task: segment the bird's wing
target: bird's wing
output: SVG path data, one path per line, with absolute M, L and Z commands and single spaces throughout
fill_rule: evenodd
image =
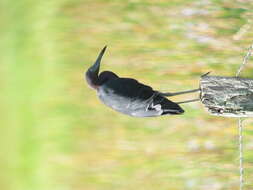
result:
M 123 97 L 127 99 L 131 99 L 135 98 L 144 99 L 144 100 L 148 98 L 153 95 L 154 92 L 152 88 L 151 87 L 138 82 L 137 80 L 129 78 L 116 78 L 111 80 L 110 80 L 102 86 L 102 89 L 105 90 L 108 95 L 115 95 Z
M 107 105 L 115 109 L 116 109 L 116 107 L 119 109 L 134 109 L 134 106 L 140 106 L 140 105 L 144 107 L 145 100 L 146 100 L 154 94 L 154 93 L 153 89 L 149 86 L 139 83 L 137 80 L 129 78 L 116 78 L 110 80 L 100 87 L 98 91 L 99 98 Z
M 150 117 L 164 115 L 170 114 L 168 115 L 182 114 L 184 111 L 179 105 L 169 100 L 165 97 L 162 96 L 157 92 L 153 94 L 149 99 L 145 100 L 146 104 L 144 105 L 146 106 L 145 109 L 141 109 L 143 108 L 141 107 L 136 106 L 132 114 L 133 116 L 140 117 Z M 139 105 L 138 103 L 137 105 Z
M 170 114 L 178 114 L 181 109 L 176 103 L 170 101 L 164 97 L 160 95 L 149 86 L 143 84 L 134 79 L 128 78 L 118 78 L 109 81 L 99 89 L 99 96 L 102 101 L 108 106 L 120 112 L 130 115 L 138 117 L 146 117 L 163 115 L 163 113 Z

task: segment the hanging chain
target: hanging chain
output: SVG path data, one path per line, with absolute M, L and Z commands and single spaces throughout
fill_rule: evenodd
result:
M 242 118 L 239 118 L 238 123 L 238 130 L 239 136 L 238 140 L 239 144 L 239 168 L 240 178 L 239 180 L 240 184 L 240 188 L 238 189 L 243 190 L 244 181 L 243 176 L 244 172 L 243 163 L 243 135 L 242 133 L 243 131 Z
M 247 53 L 244 57 L 243 61 L 238 70 L 236 74 L 236 76 L 237 78 L 244 67 L 247 62 L 248 62 L 249 58 L 252 54 L 253 47 L 253 43 L 249 48 Z
M 243 156 L 243 131 L 242 118 L 239 118 L 238 123 L 238 135 L 239 153 L 239 170 L 240 180 L 239 178 L 240 188 L 238 189 L 243 190 L 244 180 L 243 176 L 244 177 Z M 237 78 L 244 67 L 247 63 L 249 59 L 252 54 L 253 47 L 253 43 L 249 48 L 247 54 L 244 56 L 243 61 L 238 70 L 236 74 L 236 76 Z

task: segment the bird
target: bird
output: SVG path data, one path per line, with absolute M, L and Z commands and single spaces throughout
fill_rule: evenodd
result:
M 200 90 L 197 89 L 179 92 L 173 93 L 163 93 L 159 91 L 155 90 L 151 87 L 147 85 L 141 83 L 137 80 L 132 78 L 126 78 L 120 77 L 112 71 L 104 71 L 99 74 L 101 60 L 106 50 L 107 46 L 105 46 L 101 51 L 93 65 L 88 68 L 84 75 L 87 82 L 88 86 L 97 91 L 97 94 L 102 103 L 116 111 L 133 117 L 154 117 L 166 115 L 179 115 L 184 113 L 184 110 L 178 105 L 181 103 L 186 103 L 199 100 L 199 99 L 190 100 L 182 102 L 176 103 L 166 98 L 166 97 L 195 92 Z

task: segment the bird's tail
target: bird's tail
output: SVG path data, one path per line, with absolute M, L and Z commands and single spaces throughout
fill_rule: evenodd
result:
M 166 115 L 168 114 L 172 115 L 183 114 L 184 112 L 184 111 L 178 104 L 173 102 L 162 96 L 157 96 L 154 100 L 154 105 L 159 104 L 161 105 L 162 115 Z

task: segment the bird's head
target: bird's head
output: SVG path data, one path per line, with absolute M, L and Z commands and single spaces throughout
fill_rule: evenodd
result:
M 94 89 L 97 89 L 99 84 L 99 78 L 98 76 L 100 67 L 100 63 L 105 51 L 107 47 L 106 45 L 101 51 L 96 60 L 94 64 L 90 67 L 89 68 L 86 72 L 85 75 L 86 80 L 89 86 Z

